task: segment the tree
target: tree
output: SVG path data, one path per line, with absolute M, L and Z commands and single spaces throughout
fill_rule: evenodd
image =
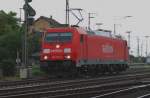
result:
M 9 12 L 8 14 L 3 11 L 0 11 L 0 22 L 1 20 L 0 25 L 0 35 L 2 35 L 8 32 L 10 32 L 14 31 L 15 32 L 19 30 L 18 19 L 16 17 L 16 13 L 14 12 Z
M 17 50 L 21 51 L 21 27 L 19 26 L 19 22 L 17 16 L 16 18 L 16 13 L 14 12 L 5 13 L 4 11 L 0 11 L 0 67 L 5 71 L 3 72 L 7 72 L 8 71 L 8 73 L 12 71 L 10 71 L 12 69 L 9 68 L 12 68 L 9 66 L 14 66 L 15 64 L 16 54 Z M 6 66 L 7 66 L 7 68 L 3 68 Z M 9 74 L 5 74 L 8 75 L 9 75 Z M 10 70 L 7 70 L 9 69 L 10 69 Z M 11 74 L 13 73 L 9 73 Z

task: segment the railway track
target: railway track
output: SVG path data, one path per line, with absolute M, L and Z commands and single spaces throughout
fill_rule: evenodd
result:
M 48 95 L 49 97 L 50 98 L 89 98 L 97 95 L 101 95 L 129 88 L 129 87 L 134 86 L 144 85 L 145 83 L 142 82 L 143 79 L 149 79 L 150 77 L 150 73 L 148 73 L 150 70 L 150 69 L 139 69 L 137 70 L 133 68 L 128 70 L 127 71 L 126 73 L 122 73 L 119 75 L 106 75 L 102 76 L 99 78 L 89 78 L 83 79 L 85 78 L 79 78 L 72 80 L 64 79 L 66 80 L 61 80 L 61 81 L 57 79 L 56 80 L 46 79 L 33 79 L 17 81 L 10 81 L 0 82 L 0 98 L 44 98 L 42 97 L 47 98 Z M 141 97 L 142 98 L 142 96 L 147 96 L 145 95 L 141 95 Z M 144 73 L 146 74 L 141 74 Z
M 137 97 L 138 98 L 150 98 L 150 93 L 147 93 L 147 94 Z
M 93 97 L 90 98 L 150 98 L 150 83 L 148 84 L 142 85 L 142 84 L 138 86 L 128 87 L 130 88 L 123 89 L 109 93 L 108 93 L 101 95 Z
M 8 87 L 19 86 L 32 85 L 34 85 L 35 83 L 35 85 L 44 83 L 48 83 L 51 81 L 48 79 L 43 79 L 39 78 L 41 79 L 28 79 L 24 80 L 10 81 L 1 81 L 0 84 L 0 88 L 4 88 Z
M 122 83 L 124 84 L 120 83 L 116 84 L 116 83 L 109 85 L 101 86 L 103 85 L 99 85 L 84 87 L 80 88 L 68 89 L 61 90 L 49 91 L 34 92 L 33 94 L 33 92 L 22 94 L 24 93 L 20 94 L 14 95 L 16 94 L 10 95 L 0 96 L 2 98 L 46 98 L 44 97 L 49 98 L 90 98 L 90 96 L 97 94 L 102 94 L 107 92 L 111 92 L 119 89 L 124 88 L 127 86 L 138 85 L 138 83 L 136 84 L 132 84 L 131 82 L 129 83 Z
M 77 80 L 65 81 L 59 82 L 61 81 L 56 82 L 48 83 L 41 85 L 34 85 L 30 86 L 16 87 L 6 88 L 0 89 L 0 98 L 40 98 L 49 96 L 51 98 L 71 98 L 74 96 L 75 98 L 81 96 L 83 98 L 88 95 L 89 96 L 97 94 L 101 94 L 105 92 L 118 90 L 119 89 L 129 86 L 135 85 L 139 85 L 143 84 L 141 81 L 141 79 L 148 78 L 150 78 L 150 73 L 148 73 L 146 74 L 126 75 L 121 76 L 109 77 L 105 78 L 87 79 Z M 90 95 L 88 94 L 89 92 L 90 94 Z
M 13 81 L 0 81 L 0 88 L 12 87 L 10 86 L 14 87 L 15 86 L 22 86 L 20 87 L 27 85 L 40 85 L 51 82 L 55 81 L 53 82 L 58 81 L 62 81 L 63 80 L 64 81 L 73 80 L 74 81 L 74 77 L 73 79 L 72 78 L 70 79 L 71 78 L 59 79 L 60 78 L 53 79 L 46 77 L 48 78 L 40 79 L 42 78 L 34 79 L 23 80 Z M 130 74 L 128 75 L 142 73 L 146 73 L 150 72 L 150 68 L 131 68 L 129 69 L 125 72 L 119 74 L 118 76 L 121 75 L 125 75 Z M 100 75 L 95 77 L 95 78 L 102 77 L 108 77 L 116 75 L 117 74 L 104 74 L 106 75 L 101 74 Z M 92 77 L 77 77 L 79 78 L 75 78 L 77 80 L 83 79 L 86 78 L 86 79 L 89 78 L 94 78 Z

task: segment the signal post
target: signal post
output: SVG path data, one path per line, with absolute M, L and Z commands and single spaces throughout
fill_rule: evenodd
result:
M 23 51 L 22 56 L 23 54 L 22 58 L 22 62 L 23 60 L 22 65 L 20 69 L 20 77 L 23 78 L 30 78 L 31 74 L 30 75 L 31 71 L 29 70 L 30 66 L 28 64 L 28 43 L 27 39 L 28 31 L 29 26 L 33 24 L 32 23 L 34 20 L 34 18 L 33 18 L 36 14 L 35 10 L 28 4 L 32 2 L 32 0 L 25 0 L 25 4 L 23 5 L 24 13 L 24 35 L 23 39 L 24 37 L 23 42 Z

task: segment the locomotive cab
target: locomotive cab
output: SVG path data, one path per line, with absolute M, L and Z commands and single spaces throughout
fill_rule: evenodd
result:
M 67 70 L 74 66 L 75 66 L 75 55 L 74 50 L 73 50 L 75 46 L 74 47 L 74 43 L 77 43 L 73 40 L 76 39 L 76 35 L 74 29 L 68 28 L 70 29 L 66 28 L 67 29 L 59 28 L 50 28 L 52 29 L 48 29 L 44 34 L 42 43 L 42 47 L 40 59 L 41 61 L 41 67 L 45 67 L 46 71 L 48 67 L 48 72 L 49 74 L 50 70 L 53 70 L 54 72 L 54 69 L 60 69 L 61 71 L 63 70 Z M 55 70 L 57 71 L 59 70 Z
M 53 61 L 58 60 L 67 60 L 71 59 L 72 55 L 71 57 L 72 46 L 71 48 L 72 39 L 72 35 L 74 35 L 70 32 L 47 32 L 44 37 L 43 50 L 42 49 L 43 54 L 42 59 L 46 61 L 49 60 Z

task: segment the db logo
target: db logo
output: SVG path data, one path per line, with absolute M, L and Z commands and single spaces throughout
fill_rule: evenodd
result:
M 63 50 L 59 49 L 53 49 L 55 50 L 51 50 L 51 52 L 63 52 Z
M 110 45 L 103 45 L 102 48 L 103 53 L 113 53 L 114 50 L 112 46 Z

